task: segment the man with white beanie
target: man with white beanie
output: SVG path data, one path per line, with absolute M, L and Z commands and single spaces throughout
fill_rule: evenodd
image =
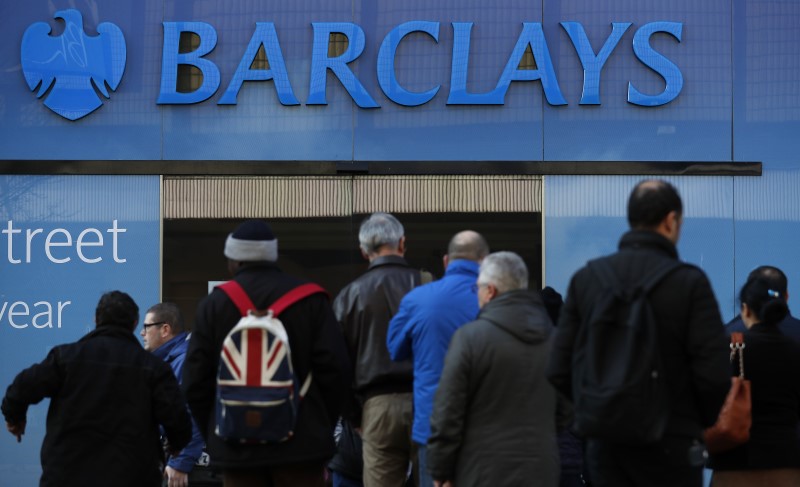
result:
M 348 365 L 343 339 L 326 294 L 313 294 L 290 306 L 279 316 L 287 331 L 293 369 L 297 377 L 313 376 L 310 388 L 301 402 L 293 436 L 289 440 L 277 443 L 246 443 L 225 441 L 214 433 L 215 382 L 224 338 L 239 320 L 241 315 L 237 307 L 224 291 L 216 287 L 199 305 L 194 329 L 183 371 L 183 390 L 194 417 L 205 436 L 213 468 L 222 469 L 225 487 L 298 486 L 324 486 L 324 464 L 334 453 L 333 430 L 340 411 L 341 396 L 348 388 Z M 276 264 L 278 257 L 278 242 L 269 225 L 262 220 L 248 220 L 241 224 L 226 240 L 224 254 L 228 259 L 228 269 L 259 310 L 266 309 L 279 298 L 305 282 L 280 271 Z

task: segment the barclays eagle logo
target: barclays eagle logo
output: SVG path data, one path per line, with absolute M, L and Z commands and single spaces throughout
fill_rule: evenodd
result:
M 21 48 L 21 59 L 24 76 L 30 89 L 34 90 L 40 85 L 37 97 L 41 97 L 53 86 L 45 100 L 45 106 L 66 119 L 75 120 L 84 117 L 104 104 L 95 90 L 110 98 L 106 84 L 115 91 L 121 80 L 126 65 L 126 44 L 122 32 L 116 25 L 107 22 L 97 25 L 98 36 L 88 37 L 83 30 L 83 20 L 80 12 L 72 9 L 55 12 L 54 19 L 64 19 L 66 25 L 62 36 L 50 37 L 51 27 L 47 23 L 39 22 L 30 25 L 24 33 Z

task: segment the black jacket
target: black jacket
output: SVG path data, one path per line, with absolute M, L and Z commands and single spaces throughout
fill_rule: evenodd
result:
M 778 327 L 762 324 L 757 324 L 744 333 L 744 364 L 745 378 L 751 381 L 752 423 L 749 442 L 733 450 L 712 456 L 708 466 L 717 470 L 740 470 L 786 468 L 800 468 L 800 447 L 796 433 L 800 412 L 800 344 L 783 334 Z M 734 362 L 734 375 L 738 375 L 738 364 Z
M 428 469 L 434 480 L 451 480 L 458 487 L 512 486 L 531 485 L 554 487 L 558 485 L 559 470 L 558 449 L 556 442 L 556 391 L 546 379 L 545 370 L 549 355 L 552 325 L 538 294 L 526 291 L 511 291 L 501 295 L 484 306 L 477 319 L 458 329 L 450 342 L 441 379 L 435 396 L 427 458 Z
M 651 292 L 650 302 L 659 324 L 660 355 L 664 363 L 669 392 L 670 418 L 664 435 L 700 438 L 702 430 L 715 422 L 730 385 L 729 365 L 725 354 L 728 344 L 717 303 L 707 278 L 700 268 L 686 265 L 668 274 Z M 584 326 L 604 284 L 585 266 L 573 276 L 556 332 L 553 354 L 548 370 L 548 377 L 560 391 L 571 398 L 573 393 L 571 382 L 573 346 L 580 327 Z M 619 252 L 607 257 L 622 284 L 635 285 L 666 259 L 678 259 L 677 250 L 671 242 L 657 233 L 646 231 L 630 231 L 621 238 Z
M 397 311 L 403 296 L 422 282 L 420 270 L 411 268 L 403 257 L 391 255 L 379 257 L 370 262 L 367 272 L 343 288 L 334 301 L 334 312 L 342 327 L 349 355 L 354 367 L 353 388 L 361 401 L 378 394 L 397 392 L 413 392 L 413 365 L 411 360 L 396 362 L 391 360 L 386 346 L 387 330 L 392 317 Z M 350 407 L 347 418 L 355 425 L 360 425 L 360 414 L 357 407 Z
M 313 371 L 311 386 L 300 406 L 293 438 L 282 443 L 258 445 L 225 442 L 214 433 L 216 380 L 223 340 L 241 317 L 237 307 L 223 291 L 216 289 L 199 304 L 195 325 L 184 365 L 182 386 L 196 422 L 205 436 L 212 466 L 227 469 L 245 469 L 326 460 L 334 454 L 333 430 L 340 411 L 341 398 L 347 386 L 348 366 L 343 340 L 327 297 L 322 294 L 312 295 L 289 307 L 279 317 L 287 330 L 294 372 L 301 382 Z M 265 263 L 241 268 L 234 277 L 259 309 L 265 309 L 283 295 L 304 282 L 281 272 L 275 265 Z
M 92 331 L 77 342 L 52 348 L 44 361 L 21 372 L 8 389 L 1 407 L 7 422 L 19 422 L 25 419 L 28 406 L 39 402 L 46 397 L 51 398 L 47 419 L 47 429 L 41 452 L 42 470 L 41 486 L 104 487 L 110 485 L 125 487 L 161 486 L 160 462 L 163 456 L 158 425 L 163 425 L 173 450 L 181 450 L 191 438 L 191 425 L 178 384 L 169 366 L 160 359 L 145 351 L 130 330 L 114 325 L 104 325 Z

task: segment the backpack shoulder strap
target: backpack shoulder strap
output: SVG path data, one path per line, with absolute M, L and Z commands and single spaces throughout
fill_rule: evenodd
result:
M 274 317 L 278 316 L 287 308 L 301 300 L 311 295 L 318 293 L 322 293 L 328 295 L 324 288 L 314 283 L 306 283 L 294 288 L 282 296 L 272 304 L 269 308 L 272 312 Z M 310 370 L 299 391 L 299 398 L 302 400 L 306 395 L 310 387 L 312 379 L 312 373 Z
M 661 265 L 645 279 L 642 288 L 645 295 L 649 293 L 658 283 L 674 270 L 683 265 L 679 260 L 669 259 Z
M 239 283 L 234 280 L 231 280 L 223 284 L 215 286 L 225 292 L 237 307 L 239 310 L 242 316 L 247 316 L 249 310 L 256 310 L 256 308 L 252 301 Z
M 683 263 L 677 260 L 669 259 L 659 266 L 642 281 L 641 290 L 645 296 L 663 279 L 674 270 L 684 265 Z M 599 258 L 589 262 L 588 267 L 607 285 L 616 290 L 621 290 L 622 286 L 619 280 L 607 258 Z
M 269 308 L 273 312 L 273 316 L 278 316 L 287 308 L 299 301 L 311 295 L 318 293 L 328 294 L 321 286 L 314 283 L 305 283 L 291 290 L 282 296 L 272 304 Z
M 323 293 L 327 295 L 325 289 L 318 285 L 313 283 L 308 283 L 299 286 L 291 290 L 282 296 L 269 307 L 273 312 L 273 316 L 277 316 L 288 307 L 310 295 L 318 293 Z M 239 283 L 234 280 L 231 280 L 217 287 L 227 294 L 239 310 L 242 316 L 246 316 L 249 310 L 257 311 L 257 308 Z

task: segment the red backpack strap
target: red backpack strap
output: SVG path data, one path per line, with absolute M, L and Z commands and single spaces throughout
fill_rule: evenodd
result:
M 308 283 L 299 286 L 291 290 L 282 296 L 269 307 L 273 312 L 273 316 L 277 316 L 287 308 L 299 301 L 313 294 L 320 293 L 327 295 L 325 289 L 318 285 L 313 283 Z M 242 316 L 246 316 L 249 310 L 257 311 L 257 308 L 244 290 L 238 282 L 232 280 L 223 284 L 216 286 L 226 293 L 238 308 Z
M 239 283 L 234 280 L 231 280 L 223 284 L 215 286 L 225 292 L 237 307 L 239 310 L 242 316 L 247 316 L 249 310 L 257 310 L 252 301 Z
M 273 312 L 273 316 L 278 316 L 287 308 L 299 301 L 311 295 L 318 293 L 328 294 L 320 285 L 312 283 L 306 283 L 291 290 L 282 296 L 272 304 L 269 308 Z

